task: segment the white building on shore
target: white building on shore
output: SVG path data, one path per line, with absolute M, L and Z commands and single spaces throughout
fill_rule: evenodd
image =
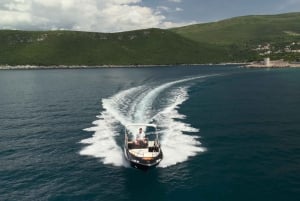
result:
M 270 58 L 264 58 L 264 65 L 268 67 L 269 66 L 271 65 L 270 60 Z

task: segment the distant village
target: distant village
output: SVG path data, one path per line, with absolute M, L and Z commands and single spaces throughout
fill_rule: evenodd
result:
M 269 44 L 271 43 L 261 44 L 257 46 L 257 47 L 252 50 L 255 51 L 261 56 L 265 56 L 273 54 L 290 53 L 300 53 L 300 42 L 293 42 L 291 43 L 280 47 L 277 43 L 277 46 Z
M 299 52 L 299 59 L 300 57 L 300 42 L 298 41 L 292 41 L 294 42 L 284 43 L 274 43 L 276 44 L 268 43 L 260 44 L 253 48 L 252 51 L 256 52 L 260 57 L 265 58 L 261 61 L 258 61 L 250 63 L 247 67 L 300 67 L 300 63 L 299 60 L 294 60 L 296 61 L 290 62 L 286 61 L 280 58 L 286 54 L 298 54 Z M 271 60 L 270 56 L 271 57 L 274 57 L 278 59 L 276 60 Z

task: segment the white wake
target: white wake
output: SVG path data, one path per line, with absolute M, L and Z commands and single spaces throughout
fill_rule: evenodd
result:
M 80 142 L 87 145 L 80 152 L 80 154 L 100 158 L 104 164 L 112 164 L 116 166 L 128 166 L 123 157 L 122 145 L 117 142 L 122 142 L 123 138 L 122 127 L 129 123 L 148 123 L 154 120 L 158 126 L 161 137 L 161 144 L 164 157 L 159 167 L 167 167 L 185 161 L 190 157 L 206 150 L 201 145 L 197 136 L 192 135 L 192 133 L 197 133 L 199 130 L 182 121 L 186 117 L 179 113 L 178 109 L 181 104 L 188 99 L 188 89 L 191 85 L 193 80 L 206 78 L 213 75 L 201 76 L 183 79 L 162 84 L 158 86 L 153 86 L 145 85 L 128 89 L 120 92 L 109 98 L 102 99 L 102 105 L 104 109 L 93 123 L 94 126 L 83 130 L 94 132 L 92 137 L 83 140 Z

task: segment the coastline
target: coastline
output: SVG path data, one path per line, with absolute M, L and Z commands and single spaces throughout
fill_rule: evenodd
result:
M 284 66 L 280 65 L 272 65 L 268 66 L 260 64 L 250 64 L 243 67 L 248 68 L 300 68 L 300 64 L 296 64 L 282 65 Z
M 248 63 L 222 63 L 218 64 L 164 64 L 134 65 L 95 65 L 91 66 L 87 65 L 55 65 L 47 66 L 27 65 L 18 65 L 14 66 L 8 65 L 0 65 L 0 70 L 21 70 L 48 69 L 87 69 L 106 68 L 130 68 L 149 67 L 161 67 L 180 66 L 218 66 L 235 65 L 239 65 L 243 66 L 247 64 Z
M 14 66 L 8 65 L 0 65 L 0 70 L 32 70 L 37 69 L 35 70 L 52 69 L 87 69 L 106 68 L 128 68 L 141 67 L 145 67 L 160 66 L 162 67 L 166 66 L 170 66 L 168 65 L 95 65 L 91 66 L 85 65 L 56 65 L 46 66 L 28 65 L 18 65 Z
M 133 65 L 95 65 L 91 66 L 87 65 L 53 65 L 49 66 L 27 65 L 18 65 L 14 66 L 8 65 L 0 65 L 0 70 L 33 70 L 54 69 L 87 69 L 108 68 L 131 68 L 150 67 L 163 67 L 180 66 L 184 67 L 193 66 L 221 66 L 236 65 L 242 68 L 300 68 L 300 63 L 290 63 L 286 62 L 282 63 L 275 63 L 270 65 L 266 65 L 262 63 L 258 62 L 244 63 L 229 62 L 227 63 L 223 62 L 225 63 L 211 64 L 213 63 L 205 64 L 161 64 Z
M 251 63 L 246 65 L 245 67 L 250 68 L 295 68 L 300 67 L 300 63 L 292 63 L 281 60 L 274 60 L 272 61 L 268 60 L 268 63 L 262 62 L 251 62 Z

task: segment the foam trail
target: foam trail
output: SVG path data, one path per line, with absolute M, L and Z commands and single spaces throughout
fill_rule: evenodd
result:
M 116 120 L 109 115 L 111 114 L 104 112 L 100 115 L 101 119 L 93 122 L 96 126 L 89 128 L 85 129 L 85 131 L 95 131 L 94 135 L 90 138 L 81 141 L 81 143 L 90 144 L 80 151 L 81 155 L 93 156 L 94 157 L 101 158 L 104 164 L 112 164 L 116 166 L 123 166 L 122 150 L 117 144 L 114 138 L 118 135 L 113 129 L 113 125 Z
M 199 130 L 195 128 L 188 124 L 178 121 L 185 119 L 185 115 L 179 114 L 178 111 L 178 106 L 188 99 L 187 87 L 183 87 L 176 90 L 172 92 L 176 98 L 172 99 L 172 103 L 161 112 L 157 114 L 155 118 L 161 124 L 159 124 L 162 128 L 161 132 L 162 136 L 161 144 L 163 150 L 164 158 L 159 165 L 159 167 L 167 167 L 187 160 L 189 157 L 194 156 L 199 152 L 205 151 L 205 148 L 200 147 L 201 143 L 198 141 L 197 136 L 193 136 L 184 134 L 184 132 L 193 133 L 199 132 Z
M 198 132 L 198 129 L 192 127 L 188 124 L 181 121 L 186 117 L 178 112 L 178 108 L 184 101 L 188 99 L 188 95 L 187 91 L 189 85 L 182 87 L 181 84 L 197 79 L 202 79 L 213 75 L 207 76 L 199 76 L 170 82 L 157 86 L 145 85 L 128 89 L 120 92 L 111 97 L 106 99 L 102 99 L 102 104 L 104 111 L 96 117 L 99 119 L 93 122 L 95 126 L 83 130 L 87 131 L 94 132 L 93 136 L 87 139 L 82 140 L 81 143 L 88 145 L 80 151 L 80 155 L 86 155 L 100 158 L 104 164 L 112 164 L 118 166 L 129 166 L 124 160 L 122 148 L 118 144 L 116 139 L 120 138 L 120 126 L 135 122 L 142 122 L 147 123 L 154 119 L 157 120 L 158 127 L 162 128 L 160 131 L 162 138 L 161 142 L 164 158 L 159 167 L 167 167 L 184 161 L 200 152 L 206 150 L 200 146 L 200 143 L 196 136 L 188 135 L 185 132 L 191 133 Z M 165 104 L 159 106 L 160 112 L 154 112 L 152 108 L 154 101 L 163 93 L 168 93 L 162 98 L 165 99 Z
M 153 102 L 158 95 L 164 90 L 176 84 L 177 84 L 193 80 L 208 77 L 206 76 L 197 76 L 199 77 L 195 77 L 183 79 L 167 83 L 164 84 L 151 90 L 143 99 L 144 100 L 140 101 L 138 105 L 135 113 L 134 118 L 136 121 L 145 122 L 150 121 L 148 120 L 152 118 L 149 115 L 149 111 L 151 111 L 151 107 Z
M 136 87 L 121 92 L 110 98 L 102 100 L 102 105 L 105 110 L 98 116 L 99 120 L 93 121 L 94 127 L 83 129 L 87 131 L 95 132 L 93 136 L 90 138 L 82 140 L 81 143 L 89 145 L 79 151 L 81 155 L 93 156 L 102 160 L 104 164 L 112 164 L 116 166 L 128 166 L 124 161 L 122 149 L 119 145 L 118 147 L 115 137 L 119 135 L 118 129 L 116 128 L 118 123 L 126 124 L 128 120 L 125 116 L 125 107 L 129 105 L 128 97 L 133 97 L 128 95 L 131 95 L 142 89 L 140 87 Z M 124 106 L 124 108 L 121 107 Z

